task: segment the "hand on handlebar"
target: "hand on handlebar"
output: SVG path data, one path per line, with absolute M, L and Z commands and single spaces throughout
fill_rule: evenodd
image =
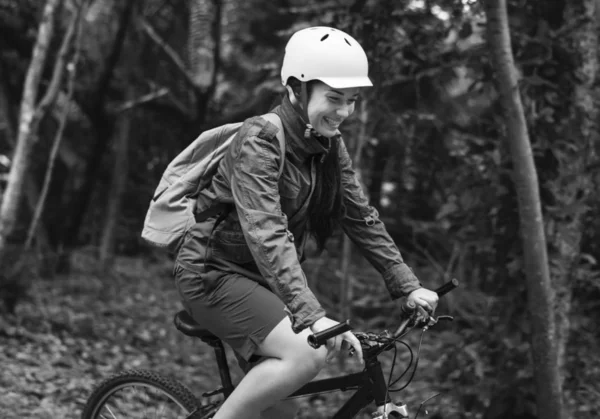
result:
M 402 336 L 407 329 L 421 323 L 427 328 L 437 323 L 438 320 L 453 320 L 450 316 L 433 317 L 433 312 L 437 306 L 438 298 L 446 294 L 459 286 L 459 281 L 454 278 L 433 291 L 425 289 L 418 289 L 409 294 L 408 299 L 402 303 L 402 320 L 400 325 L 392 336 L 394 340 Z M 351 345 L 350 354 L 358 350 L 362 364 L 363 360 L 362 346 L 355 335 L 350 332 L 351 326 L 348 319 L 343 324 L 327 318 L 318 319 L 311 327 L 313 333 L 307 337 L 308 344 L 314 348 L 318 348 L 325 343 L 328 348 L 328 354 L 327 361 L 331 360 L 339 351 L 344 341 Z M 432 312 L 426 312 L 427 308 Z M 337 336 L 341 337 L 338 342 Z
M 327 362 L 330 362 L 334 357 L 338 355 L 342 347 L 344 341 L 348 343 L 353 348 L 353 352 L 357 353 L 360 361 L 362 364 L 363 360 L 362 347 L 359 341 L 353 333 L 347 330 L 346 332 L 328 339 L 326 344 L 328 352 L 327 357 Z M 323 317 L 315 322 L 310 328 L 314 334 L 330 328 L 340 323 L 326 317 Z
M 421 307 L 427 311 L 428 311 L 430 315 L 433 315 L 437 306 L 439 297 L 437 293 L 433 291 L 424 288 L 420 288 L 413 291 L 408 295 L 407 301 L 412 302 L 417 306 Z

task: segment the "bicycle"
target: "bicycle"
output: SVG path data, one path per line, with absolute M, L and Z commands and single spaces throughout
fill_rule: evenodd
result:
M 178 381 L 147 370 L 128 370 L 112 376 L 99 385 L 88 399 L 82 413 L 82 419 L 96 419 L 146 417 L 140 415 L 152 410 L 152 417 L 169 417 L 203 419 L 210 419 L 222 403 L 234 390 L 223 342 L 211 333 L 199 327 L 185 310 L 175 314 L 174 322 L 177 329 L 186 335 L 198 338 L 213 347 L 222 385 L 215 390 L 204 392 L 199 399 L 186 387 Z M 414 328 L 422 328 L 423 332 L 435 325 L 440 320 L 452 320 L 451 316 L 432 317 L 420 307 L 404 302 L 402 306 L 400 324 L 393 335 L 386 331 L 380 333 L 362 332 L 354 333 L 361 343 L 365 362 L 363 371 L 337 377 L 313 380 L 289 396 L 291 398 L 335 391 L 355 390 L 355 392 L 331 418 L 336 419 L 354 418 L 362 409 L 375 402 L 376 409 L 372 414 L 373 419 L 409 418 L 407 405 L 393 403 L 389 393 L 407 388 L 414 376 L 418 364 L 422 335 L 413 370 L 407 382 L 399 389 L 391 388 L 412 368 L 413 352 L 409 345 L 399 340 Z M 391 380 L 396 357 L 392 363 L 392 367 L 387 382 L 378 357 L 384 352 L 395 348 L 398 341 L 409 349 L 411 359 L 407 368 L 397 379 Z M 352 329 L 348 320 L 331 328 L 309 336 L 308 343 L 316 349 L 330 338 Z M 440 297 L 458 286 L 458 281 L 454 279 L 435 290 Z M 156 392 L 154 396 L 144 396 L 137 388 Z M 133 402 L 143 402 L 143 409 L 130 407 Z M 420 411 L 427 399 L 420 406 L 415 415 L 416 419 Z M 215 396 L 221 396 L 221 400 L 211 401 Z M 177 416 L 165 415 L 179 411 Z M 120 394 L 125 389 L 131 390 Z

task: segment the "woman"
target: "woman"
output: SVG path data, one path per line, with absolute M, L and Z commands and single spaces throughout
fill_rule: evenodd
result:
M 222 161 L 210 187 L 203 191 L 198 199 L 197 212 L 215 215 L 198 222 L 188 234 L 178 255 L 175 272 L 177 286 L 185 307 L 196 321 L 229 344 L 251 368 L 216 415 L 215 419 L 270 417 L 267 409 L 315 377 L 326 362 L 339 353 L 343 340 L 353 348 L 362 360 L 361 346 L 351 331 L 329 340 L 327 346 L 316 350 L 307 345 L 306 336 L 338 324 L 329 318 L 308 286 L 300 263 L 303 259 L 305 241 L 311 235 L 321 250 L 336 227 L 340 226 L 381 274 L 393 299 L 405 296 L 431 312 L 437 305 L 437 294 L 422 287 L 403 259 L 378 217 L 377 211 L 369 206 L 352 169 L 350 158 L 338 130 L 339 125 L 353 112 L 361 87 L 371 86 L 366 55 L 360 45 L 349 35 L 333 28 L 315 27 L 296 32 L 287 43 L 281 74 L 288 93 L 273 111 L 279 118 L 285 134 L 285 156 L 281 155 L 276 126 L 262 117 L 249 118 L 243 125 Z M 277 172 L 284 163 L 282 176 Z

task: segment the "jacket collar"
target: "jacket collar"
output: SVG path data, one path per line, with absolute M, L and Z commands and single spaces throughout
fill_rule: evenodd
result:
M 309 138 L 304 137 L 307 130 L 307 125 L 292 104 L 287 94 L 285 94 L 281 104 L 273 110 L 279 115 L 284 128 L 286 140 L 294 154 L 303 161 L 313 155 L 322 155 L 323 157 L 328 153 L 331 143 L 330 139 L 320 135 L 313 129 L 311 129 Z

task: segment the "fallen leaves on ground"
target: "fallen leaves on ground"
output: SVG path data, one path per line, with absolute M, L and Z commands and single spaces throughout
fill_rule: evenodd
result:
M 172 283 L 170 263 L 148 263 L 142 259 L 119 258 L 113 272 L 104 275 L 80 269 L 69 276 L 35 281 L 27 299 L 19 305 L 16 316 L 0 319 L 0 419 L 79 418 L 88 397 L 94 388 L 111 375 L 127 369 L 148 369 L 179 380 L 197 395 L 217 387 L 219 375 L 212 350 L 208 345 L 179 333 L 172 324 L 173 315 L 181 309 L 177 293 Z M 415 414 L 421 401 L 439 392 L 445 393 L 429 402 L 430 411 L 444 411 L 444 418 L 482 418 L 482 411 L 499 382 L 495 372 L 482 362 L 488 350 L 474 332 L 448 327 L 427 334 L 423 343 L 418 371 L 414 380 L 406 390 L 392 394 L 392 400 L 401 400 L 410 406 L 411 417 Z M 572 347 L 571 364 L 575 367 L 573 375 L 586 375 L 594 380 L 577 385 L 573 380 L 568 380 L 568 403 L 579 419 L 598 417 L 598 391 L 595 385 L 600 377 L 600 369 L 595 359 L 597 340 L 592 332 L 577 335 L 577 344 Z M 340 392 L 302 399 L 299 419 L 330 417 L 332 411 L 350 397 L 353 392 Z M 360 370 L 354 358 L 344 362 L 332 363 L 319 377 L 329 377 Z M 408 351 L 400 345 L 394 378 L 400 375 L 411 358 Z M 228 349 L 233 381 L 237 382 L 242 375 Z M 386 374 L 392 361 L 393 350 L 380 357 Z M 467 411 L 461 404 L 474 399 L 481 408 Z M 414 351 L 418 348 L 419 332 L 408 338 Z M 371 327 L 369 321 L 363 321 L 357 327 Z M 397 385 L 405 383 L 408 373 Z M 361 417 L 371 417 L 369 411 Z

